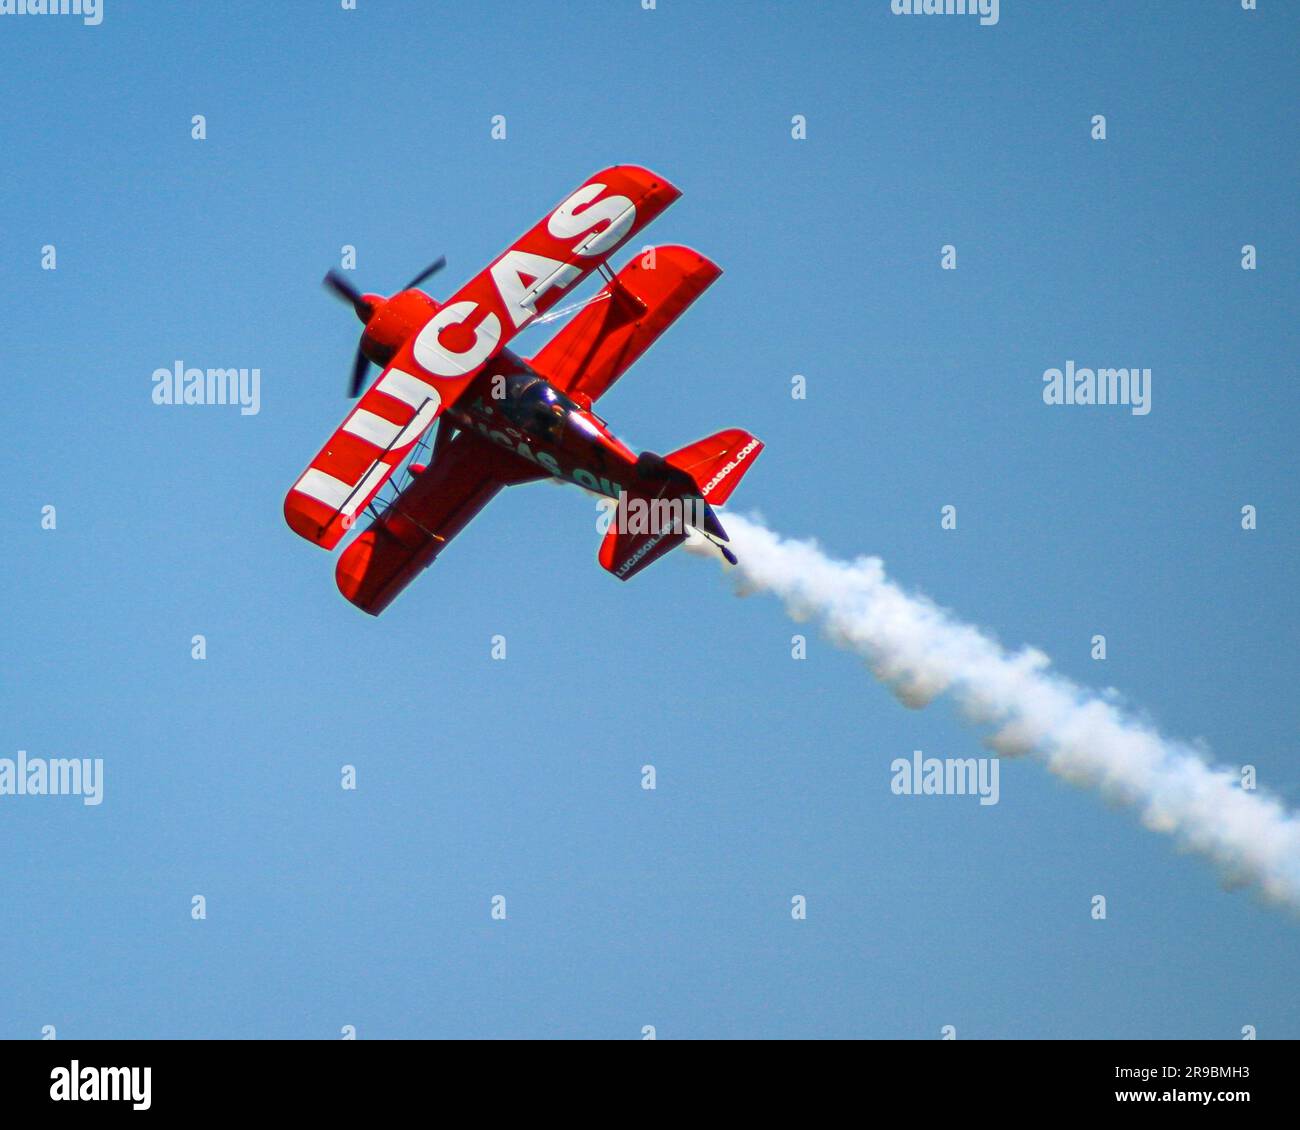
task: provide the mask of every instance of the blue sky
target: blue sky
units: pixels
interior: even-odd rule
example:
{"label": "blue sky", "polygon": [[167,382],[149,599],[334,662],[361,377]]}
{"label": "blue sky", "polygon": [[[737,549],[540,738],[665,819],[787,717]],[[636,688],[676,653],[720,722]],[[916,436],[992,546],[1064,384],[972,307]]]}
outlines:
{"label": "blue sky", "polygon": [[[891,15],[888,0],[841,3],[425,3],[160,5],[107,0],[103,23],[1,15],[5,315],[3,756],[104,758],[105,801],[0,796],[0,1036],[185,1037],[490,1036],[837,1036],[958,1038],[1300,1036],[1297,921],[1218,885],[1208,866],[1031,762],[1003,763],[1000,804],[891,795],[889,761],[906,755],[979,756],[979,738],[944,704],[906,711],[852,657],[813,637],[806,661],[790,659],[792,625],[772,599],[735,600],[710,565],[676,554],[624,586],[597,566],[593,500],[575,489],[530,485],[501,497],[381,619],[370,620],[335,593],[332,560],[283,525],[282,495],[340,419],[357,322],[318,285],[345,243],[358,247],[357,283],[384,292],[445,252],[447,295],[594,171],[617,161],[650,165],[685,192],[645,237],[697,246],[727,272],[601,405],[629,443],[662,451],[729,425],[748,427],[769,445],[733,502],[840,555],[881,554],[892,575],[1014,645],[1037,644],[1078,682],[1115,688],[1162,729],[1257,767],[1261,784],[1298,807],[1296,591],[1297,9],[1280,3],[1002,3],[999,22]],[[1041,375],[1065,364],[1151,367],[1153,411],[1044,406]],[[175,363],[261,369],[261,411],[153,405],[151,372]],[[959,530],[939,529],[944,504],[958,506]],[[942,245],[957,247],[958,270],[939,270]],[[1259,270],[1240,269],[1245,243],[1258,246]],[[548,328],[518,339],[533,354]]]}

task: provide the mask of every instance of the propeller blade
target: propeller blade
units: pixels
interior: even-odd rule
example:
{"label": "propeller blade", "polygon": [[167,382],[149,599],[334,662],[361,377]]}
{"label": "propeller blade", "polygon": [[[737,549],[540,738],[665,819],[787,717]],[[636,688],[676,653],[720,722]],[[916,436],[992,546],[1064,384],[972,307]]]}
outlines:
{"label": "propeller blade", "polygon": [[360,394],[370,363],[361,348],[358,348],[355,359],[348,393],[349,397],[354,399]]}
{"label": "propeller blade", "polygon": [[[359,319],[368,324],[375,311],[359,290],[339,271],[332,269],[325,276],[323,282],[326,288],[352,306]],[[361,392],[370,363],[363,350],[358,347],[348,388],[348,396],[355,399]],[[446,266],[446,256],[440,256],[402,289],[413,289]]]}
{"label": "propeller blade", "polygon": [[446,266],[446,256],[441,256],[431,264],[406,285],[403,289],[413,289]]}
{"label": "propeller blade", "polygon": [[365,301],[362,294],[341,274],[337,271],[332,269],[326,275],[323,281],[325,286],[339,297],[351,304],[359,319],[364,322],[368,321],[373,311],[369,304]]}

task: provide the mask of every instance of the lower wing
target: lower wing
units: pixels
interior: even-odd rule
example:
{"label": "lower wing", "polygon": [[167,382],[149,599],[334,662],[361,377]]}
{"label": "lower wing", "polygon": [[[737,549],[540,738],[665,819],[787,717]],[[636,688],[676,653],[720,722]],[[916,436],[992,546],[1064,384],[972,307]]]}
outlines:
{"label": "lower wing", "polygon": [[335,580],[346,599],[372,615],[378,615],[441,551],[504,486],[546,478],[546,471],[535,469],[500,448],[468,432],[461,432],[441,449],[433,460],[379,517],[348,546],[338,561]]}

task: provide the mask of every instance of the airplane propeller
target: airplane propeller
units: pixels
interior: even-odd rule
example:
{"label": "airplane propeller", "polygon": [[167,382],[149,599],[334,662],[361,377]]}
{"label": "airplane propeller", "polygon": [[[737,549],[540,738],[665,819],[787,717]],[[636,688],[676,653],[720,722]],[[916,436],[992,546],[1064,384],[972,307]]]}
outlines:
{"label": "airplane propeller", "polygon": [[351,304],[359,319],[364,322],[368,321],[373,312],[371,305],[365,301],[363,296],[339,271],[331,269],[326,275],[323,281],[325,286],[343,300]]}
{"label": "airplane propeller", "polygon": [[413,279],[402,289],[412,289],[418,286],[446,266],[446,256],[440,256]]}
{"label": "airplane propeller", "polygon": [[[337,270],[331,269],[324,278],[324,286],[342,300],[350,304],[360,321],[368,324],[375,311],[374,307],[352,283]],[[355,357],[348,388],[348,396],[354,399],[360,394],[370,362],[359,344]],[[402,290],[414,289],[446,266],[446,256],[440,256],[405,285]]]}

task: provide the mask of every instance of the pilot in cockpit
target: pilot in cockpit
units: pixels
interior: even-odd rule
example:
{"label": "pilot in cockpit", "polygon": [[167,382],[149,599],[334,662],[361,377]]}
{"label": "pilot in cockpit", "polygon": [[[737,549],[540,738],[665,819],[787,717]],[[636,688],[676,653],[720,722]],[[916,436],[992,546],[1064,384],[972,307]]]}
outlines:
{"label": "pilot in cockpit", "polygon": [[576,408],[575,404],[532,370],[512,373],[506,379],[505,397],[501,407],[502,413],[525,432],[550,444],[558,440],[569,412]]}

